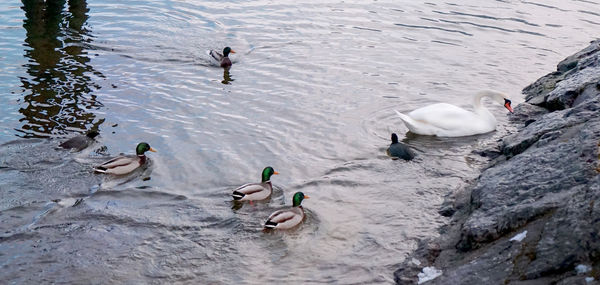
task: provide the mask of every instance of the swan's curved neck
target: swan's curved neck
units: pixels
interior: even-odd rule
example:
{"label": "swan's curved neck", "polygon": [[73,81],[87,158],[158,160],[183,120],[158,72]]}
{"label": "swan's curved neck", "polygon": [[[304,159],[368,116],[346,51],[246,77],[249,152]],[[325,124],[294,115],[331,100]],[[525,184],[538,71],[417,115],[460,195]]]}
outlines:
{"label": "swan's curved neck", "polygon": [[482,105],[481,101],[483,97],[487,97],[495,101],[502,101],[504,97],[501,93],[494,91],[489,90],[485,90],[479,92],[474,95],[472,105],[473,103],[474,112],[478,114],[487,120],[491,123],[495,125],[496,124],[496,120],[494,116],[487,108]]}
{"label": "swan's curved neck", "polygon": [[496,101],[500,100],[500,101],[504,98],[502,94],[502,93],[490,90],[486,90],[476,93],[473,97],[473,99],[472,104],[476,112],[487,110],[481,103],[482,98],[487,97]]}

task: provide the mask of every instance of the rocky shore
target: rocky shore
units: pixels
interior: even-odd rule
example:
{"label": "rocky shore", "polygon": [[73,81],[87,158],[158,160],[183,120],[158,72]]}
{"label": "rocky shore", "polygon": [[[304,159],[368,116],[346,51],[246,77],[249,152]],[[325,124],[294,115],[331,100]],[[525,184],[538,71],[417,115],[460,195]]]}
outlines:
{"label": "rocky shore", "polygon": [[554,284],[600,284],[600,129],[600,40],[596,40],[586,48],[559,63],[556,71],[541,78],[523,90],[527,101],[517,106],[511,120],[520,126],[517,133],[507,136],[498,144],[497,149],[484,151],[482,155],[492,155],[492,162],[470,186],[447,196],[439,214],[452,217],[450,224],[441,229],[441,237],[435,240],[422,241],[412,257],[408,258],[394,274],[398,284]]}

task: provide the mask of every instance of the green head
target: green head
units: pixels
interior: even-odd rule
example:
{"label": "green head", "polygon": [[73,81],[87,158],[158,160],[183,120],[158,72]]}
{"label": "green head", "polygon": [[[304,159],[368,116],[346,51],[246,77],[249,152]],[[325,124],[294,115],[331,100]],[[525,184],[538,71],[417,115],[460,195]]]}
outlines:
{"label": "green head", "polygon": [[149,144],[145,142],[142,142],[138,144],[136,148],[136,154],[139,155],[144,155],[145,152],[148,151],[156,152],[156,150],[151,147],[150,146]]}
{"label": "green head", "polygon": [[269,181],[271,176],[275,174],[275,175],[279,174],[278,172],[274,171],[274,169],[272,167],[268,166],[269,167],[265,167],[262,173],[262,182],[264,182]]}
{"label": "green head", "polygon": [[223,54],[226,58],[230,53],[237,53],[229,47],[225,47],[223,50]]}
{"label": "green head", "polygon": [[309,196],[305,196],[302,192],[296,192],[293,197],[293,206],[296,207],[300,206],[302,201],[305,199],[311,198]]}

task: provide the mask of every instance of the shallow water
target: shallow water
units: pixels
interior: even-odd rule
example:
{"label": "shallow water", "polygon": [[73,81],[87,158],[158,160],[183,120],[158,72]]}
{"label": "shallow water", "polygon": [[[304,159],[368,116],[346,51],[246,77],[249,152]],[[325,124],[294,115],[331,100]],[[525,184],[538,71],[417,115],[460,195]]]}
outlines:
{"label": "shallow water", "polygon": [[[0,144],[0,258],[2,280],[17,283],[44,281],[98,283],[140,280],[147,282],[192,282],[204,284],[311,283],[371,284],[393,282],[393,272],[419,239],[437,235],[436,229],[447,221],[436,212],[445,195],[465,185],[488,160],[471,151],[487,147],[513,129],[502,106],[489,106],[499,121],[497,132],[468,138],[440,138],[411,135],[392,110],[406,111],[439,101],[468,107],[470,94],[479,89],[499,89],[511,95],[515,105],[522,100],[520,89],[553,69],[558,61],[587,45],[600,25],[600,4],[593,1],[469,1],[453,2],[373,1],[211,1],[71,1],[48,7],[26,1],[0,4]],[[119,153],[132,153],[138,141],[148,141],[159,153],[151,153],[151,166],[128,177],[114,179],[90,173],[91,166]],[[290,203],[293,192],[302,191],[312,197],[303,203],[308,217],[302,226],[286,233],[264,233],[259,229],[270,212]],[[232,210],[230,191],[243,183],[259,181],[261,169],[269,164],[282,174],[272,178],[275,188],[272,200]],[[90,129],[100,129],[99,143],[78,154],[56,148],[62,139]],[[389,159],[384,153],[392,131],[417,150],[418,157],[410,162]],[[229,75],[212,63],[205,51],[230,45],[236,52]]]}

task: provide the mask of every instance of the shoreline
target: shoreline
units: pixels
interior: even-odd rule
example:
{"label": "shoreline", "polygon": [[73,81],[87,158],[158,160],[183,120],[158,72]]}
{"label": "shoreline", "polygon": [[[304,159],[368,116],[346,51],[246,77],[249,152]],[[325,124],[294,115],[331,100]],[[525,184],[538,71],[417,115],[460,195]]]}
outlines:
{"label": "shoreline", "polygon": [[[397,284],[415,284],[419,282],[419,272],[423,284],[597,284],[600,279],[600,48],[600,40],[594,40],[589,46],[559,62],[556,70],[524,88],[525,102],[518,105],[510,120],[518,126],[518,131],[503,138],[496,149],[483,151],[492,157],[490,164],[472,184],[446,198],[439,211],[441,215],[451,217],[450,223],[440,229],[440,238],[420,241],[418,249],[404,261],[394,275]],[[425,283],[424,269],[430,273],[441,269],[441,275]]]}

